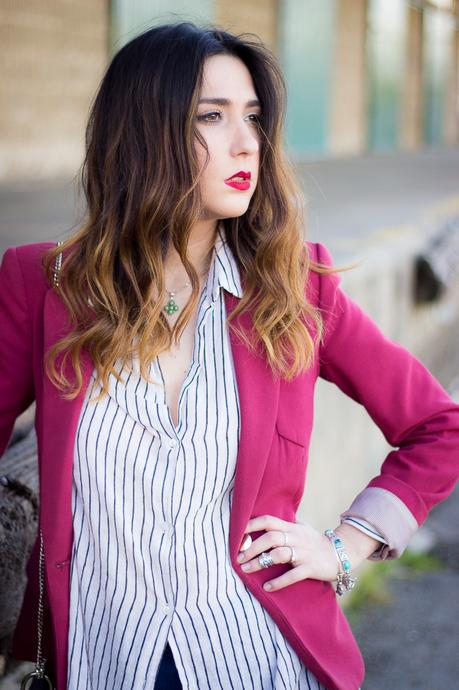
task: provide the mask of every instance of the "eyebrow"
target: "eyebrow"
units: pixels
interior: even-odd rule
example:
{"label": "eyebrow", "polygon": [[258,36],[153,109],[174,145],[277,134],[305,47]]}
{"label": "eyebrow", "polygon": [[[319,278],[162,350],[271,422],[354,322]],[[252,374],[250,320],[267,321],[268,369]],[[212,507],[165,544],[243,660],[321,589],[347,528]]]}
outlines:
{"label": "eyebrow", "polygon": [[[226,106],[231,104],[230,100],[226,98],[204,98],[199,100],[199,104],[204,103],[218,105]],[[261,107],[260,101],[258,99],[254,99],[246,102],[246,107]]]}

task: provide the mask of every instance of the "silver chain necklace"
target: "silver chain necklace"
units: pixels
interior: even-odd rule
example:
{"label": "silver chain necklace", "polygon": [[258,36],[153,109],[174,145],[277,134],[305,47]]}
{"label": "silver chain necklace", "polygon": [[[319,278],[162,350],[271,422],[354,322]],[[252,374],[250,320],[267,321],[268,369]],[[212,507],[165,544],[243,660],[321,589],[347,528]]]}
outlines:
{"label": "silver chain necklace", "polygon": [[169,295],[169,299],[163,309],[168,315],[171,315],[180,309],[176,302],[174,298],[176,294],[185,288],[192,286],[188,281],[180,288],[174,291],[169,291],[166,287],[166,291]]}
{"label": "silver chain necklace", "polygon": [[[166,287],[166,291],[169,295],[169,299],[163,309],[168,315],[171,315],[179,310],[180,308],[174,299],[175,295],[187,287],[191,287],[191,283],[187,282],[181,287],[173,291],[169,291]],[[209,268],[208,270],[200,275],[200,277],[204,277],[208,272]]]}

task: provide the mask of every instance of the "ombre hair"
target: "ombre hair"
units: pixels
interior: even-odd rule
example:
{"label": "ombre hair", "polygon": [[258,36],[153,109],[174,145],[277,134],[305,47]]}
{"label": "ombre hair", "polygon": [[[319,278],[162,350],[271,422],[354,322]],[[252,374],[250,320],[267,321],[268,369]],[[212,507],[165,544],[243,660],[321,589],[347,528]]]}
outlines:
{"label": "ombre hair", "polygon": [[[82,388],[80,356],[83,348],[89,353],[97,369],[97,379],[102,385],[101,397],[107,392],[110,373],[121,379],[114,367],[118,359],[129,368],[131,355],[138,356],[141,375],[148,379],[149,362],[178,341],[199,300],[199,277],[186,253],[191,229],[201,216],[200,173],[195,148],[196,139],[207,148],[195,125],[195,120],[206,57],[224,54],[238,57],[248,68],[261,104],[260,129],[260,165],[258,182],[247,211],[240,217],[223,219],[226,239],[241,272],[243,295],[226,321],[251,350],[261,348],[273,372],[289,380],[312,365],[316,343],[323,339],[324,329],[320,310],[307,302],[305,291],[310,270],[327,273],[336,270],[311,262],[302,234],[304,202],[300,188],[284,152],[282,139],[287,90],[277,61],[272,52],[253,34],[236,35],[214,26],[200,27],[188,21],[151,27],[123,46],[109,63],[92,104],[86,131],[86,152],[81,171],[81,182],[88,206],[83,224],[61,245],[45,252],[42,263],[51,286],[55,259],[63,250],[63,260],[56,290],[68,311],[72,330],[47,350],[44,370],[68,400],[76,398]],[[176,249],[191,281],[192,295],[172,328],[162,311],[166,299],[164,261],[171,242]],[[232,323],[237,315],[249,310],[253,327],[250,334]],[[65,370],[69,357],[76,375],[72,386]]]}

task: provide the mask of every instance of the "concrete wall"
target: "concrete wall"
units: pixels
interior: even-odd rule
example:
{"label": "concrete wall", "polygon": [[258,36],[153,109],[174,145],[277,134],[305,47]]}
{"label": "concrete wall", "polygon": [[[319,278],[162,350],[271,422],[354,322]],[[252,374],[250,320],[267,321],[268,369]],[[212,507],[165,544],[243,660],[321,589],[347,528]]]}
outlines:
{"label": "concrete wall", "polygon": [[34,179],[75,173],[83,158],[84,129],[90,101],[102,75],[107,53],[108,3],[104,0],[68,0],[64,2],[56,0],[23,0],[16,2],[0,0],[0,43],[2,47],[2,68],[0,74],[0,181]]}

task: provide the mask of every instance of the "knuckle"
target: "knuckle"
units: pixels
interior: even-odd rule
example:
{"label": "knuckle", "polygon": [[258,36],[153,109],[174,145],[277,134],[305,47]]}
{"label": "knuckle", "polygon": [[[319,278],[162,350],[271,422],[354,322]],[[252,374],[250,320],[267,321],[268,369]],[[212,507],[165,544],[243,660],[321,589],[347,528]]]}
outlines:
{"label": "knuckle", "polygon": [[282,549],[283,556],[285,561],[290,561],[292,553],[291,549],[287,546],[283,547],[279,547]]}
{"label": "knuckle", "polygon": [[277,547],[274,551],[276,554],[277,558],[280,563],[286,563],[290,555],[290,551],[289,549],[283,550],[286,548],[284,547]]}
{"label": "knuckle", "polygon": [[304,579],[308,577],[310,573],[310,568],[309,568],[304,564],[300,564],[297,568],[298,579]]}

